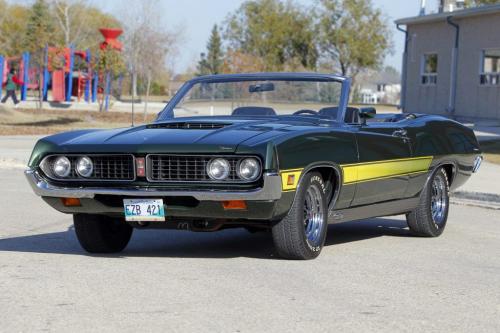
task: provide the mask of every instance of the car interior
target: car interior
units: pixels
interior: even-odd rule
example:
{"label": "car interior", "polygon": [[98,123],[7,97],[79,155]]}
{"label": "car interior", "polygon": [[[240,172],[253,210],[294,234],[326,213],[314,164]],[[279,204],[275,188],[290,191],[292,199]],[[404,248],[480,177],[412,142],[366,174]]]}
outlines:
{"label": "car interior", "polygon": [[[277,114],[274,109],[269,107],[251,106],[245,106],[243,107],[238,107],[233,110],[232,116],[276,116]],[[338,111],[338,107],[326,107],[321,109],[317,112],[312,110],[299,110],[294,114],[303,114],[318,115],[323,118],[333,119],[337,118]],[[359,110],[358,108],[348,107],[346,111],[345,118],[345,123],[360,123]]]}
{"label": "car interior", "polygon": [[[276,116],[277,114],[274,109],[270,107],[250,106],[236,107],[232,112],[232,116]],[[383,114],[367,120],[369,122],[397,122],[416,119],[418,115],[411,113],[403,113],[399,114]],[[339,108],[335,106],[333,107],[327,107],[323,108],[318,111],[310,110],[300,110],[294,113],[296,115],[317,115],[322,118],[337,119]],[[360,110],[355,107],[347,107],[344,119],[344,122],[350,124],[361,124],[362,120],[360,116]]]}

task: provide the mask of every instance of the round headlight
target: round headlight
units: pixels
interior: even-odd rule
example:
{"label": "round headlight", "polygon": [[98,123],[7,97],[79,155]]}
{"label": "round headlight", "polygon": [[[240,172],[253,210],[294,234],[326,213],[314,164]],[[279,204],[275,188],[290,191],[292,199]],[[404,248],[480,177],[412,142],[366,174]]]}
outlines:
{"label": "round headlight", "polygon": [[243,179],[251,181],[257,179],[260,174],[260,165],[257,159],[253,158],[245,158],[239,163],[238,172],[238,176]]}
{"label": "round headlight", "polygon": [[71,163],[69,159],[66,157],[63,156],[56,158],[52,166],[52,172],[58,177],[62,178],[66,177],[70,174],[71,168]]}
{"label": "round headlight", "polygon": [[92,161],[89,157],[85,156],[78,159],[76,167],[76,170],[79,175],[86,178],[91,176],[93,171],[93,163]]}
{"label": "round headlight", "polygon": [[226,179],[229,175],[230,171],[230,167],[229,163],[226,159],[222,158],[215,158],[210,161],[207,166],[207,172],[210,178],[216,180],[222,180]]}

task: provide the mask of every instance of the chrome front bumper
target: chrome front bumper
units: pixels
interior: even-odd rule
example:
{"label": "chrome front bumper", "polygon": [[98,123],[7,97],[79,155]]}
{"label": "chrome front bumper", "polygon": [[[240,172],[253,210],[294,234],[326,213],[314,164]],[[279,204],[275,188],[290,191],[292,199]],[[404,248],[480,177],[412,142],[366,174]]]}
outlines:
{"label": "chrome front bumper", "polygon": [[247,191],[195,190],[164,190],[152,187],[138,187],[126,189],[109,188],[101,187],[78,187],[72,188],[55,186],[50,184],[43,178],[39,174],[36,170],[28,169],[24,172],[28,180],[36,195],[47,197],[93,198],[98,194],[142,197],[167,196],[191,196],[198,200],[203,201],[245,200],[250,201],[271,201],[280,199],[282,194],[281,177],[277,174],[264,174],[264,184],[262,188]]}

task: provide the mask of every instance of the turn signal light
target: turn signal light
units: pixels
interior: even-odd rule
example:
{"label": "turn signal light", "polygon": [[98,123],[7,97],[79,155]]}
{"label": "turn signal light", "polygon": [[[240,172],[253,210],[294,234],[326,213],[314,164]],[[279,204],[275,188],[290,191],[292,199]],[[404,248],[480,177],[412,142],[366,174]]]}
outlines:
{"label": "turn signal light", "polygon": [[287,184],[288,185],[294,185],[295,183],[295,175],[291,174],[293,175],[288,175]]}
{"label": "turn signal light", "polygon": [[226,210],[246,210],[247,208],[246,202],[242,200],[231,200],[229,201],[222,201],[222,205],[225,211]]}
{"label": "turn signal light", "polygon": [[69,207],[81,206],[81,203],[79,198],[61,198],[61,200],[64,206]]}

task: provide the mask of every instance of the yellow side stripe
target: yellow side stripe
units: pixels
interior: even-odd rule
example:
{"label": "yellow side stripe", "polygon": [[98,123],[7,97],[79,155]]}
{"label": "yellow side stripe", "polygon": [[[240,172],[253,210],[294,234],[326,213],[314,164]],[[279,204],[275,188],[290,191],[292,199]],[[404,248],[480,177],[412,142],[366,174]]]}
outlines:
{"label": "yellow side stripe", "polygon": [[400,176],[428,171],[433,158],[432,156],[423,157],[403,159],[378,161],[364,163],[341,165],[343,172],[343,183],[348,184]]}
{"label": "yellow side stripe", "polygon": [[[423,157],[409,158],[376,161],[360,163],[348,164],[340,165],[343,172],[343,184],[353,184],[363,182],[379,180],[428,172],[433,159],[432,155]],[[282,186],[282,192],[293,191],[297,188],[303,168],[298,168],[280,171]]]}
{"label": "yellow side stripe", "polygon": [[422,170],[424,171],[419,171],[410,173],[406,173],[397,175],[394,175],[376,178],[364,180],[362,180],[351,183],[346,184],[344,183],[345,185],[349,185],[372,181],[381,180],[399,177],[402,176],[418,175],[419,174],[426,173],[429,171],[427,170]]}

